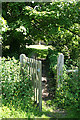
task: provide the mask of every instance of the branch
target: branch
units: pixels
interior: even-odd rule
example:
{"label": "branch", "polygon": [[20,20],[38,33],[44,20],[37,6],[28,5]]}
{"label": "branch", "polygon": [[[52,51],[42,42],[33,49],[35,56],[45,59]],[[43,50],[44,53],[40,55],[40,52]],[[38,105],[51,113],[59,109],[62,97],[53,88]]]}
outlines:
{"label": "branch", "polygon": [[78,34],[74,32],[67,28],[67,29],[64,27],[60,26],[60,28],[63,28],[67,30],[75,35],[79,36],[80,38],[80,34]]}

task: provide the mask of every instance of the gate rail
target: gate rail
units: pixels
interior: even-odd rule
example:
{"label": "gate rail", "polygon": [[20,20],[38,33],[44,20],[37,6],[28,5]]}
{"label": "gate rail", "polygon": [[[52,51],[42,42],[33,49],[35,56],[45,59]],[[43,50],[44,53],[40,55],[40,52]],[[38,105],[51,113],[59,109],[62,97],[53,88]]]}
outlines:
{"label": "gate rail", "polygon": [[34,91],[34,101],[38,106],[39,104],[39,110],[42,111],[42,83],[41,85],[42,79],[42,65],[41,61],[35,60],[36,59],[26,57],[26,55],[25,54],[21,54],[20,56],[21,70],[23,66],[24,67],[26,64],[27,62],[28,65],[28,69],[27,70],[28,74],[32,77],[30,77],[33,83]]}

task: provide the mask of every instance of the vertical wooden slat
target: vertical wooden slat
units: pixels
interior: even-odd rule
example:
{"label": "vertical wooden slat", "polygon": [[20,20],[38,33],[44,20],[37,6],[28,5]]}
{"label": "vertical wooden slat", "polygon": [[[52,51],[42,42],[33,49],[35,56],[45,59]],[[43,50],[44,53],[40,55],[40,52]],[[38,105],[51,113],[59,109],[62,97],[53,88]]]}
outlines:
{"label": "vertical wooden slat", "polygon": [[30,71],[29,76],[30,74],[30,81],[31,79],[31,58],[29,58],[29,65]]}
{"label": "vertical wooden slat", "polygon": [[33,59],[31,59],[32,65],[31,64],[32,72],[32,85],[33,83],[33,67],[34,69],[33,63]]}
{"label": "vertical wooden slat", "polygon": [[39,79],[39,75],[40,71],[39,64],[39,60],[38,63],[38,74],[37,72],[38,76],[38,102],[39,100],[39,86],[40,88]]}
{"label": "vertical wooden slat", "polygon": [[37,102],[37,60],[35,60],[36,62],[36,72],[35,70],[36,74],[35,72],[36,76],[35,82],[35,86],[36,92],[35,90],[36,94],[36,104]]}
{"label": "vertical wooden slat", "polygon": [[39,77],[40,71],[40,65],[39,64],[40,64],[38,60],[38,66],[37,72],[38,78],[38,104],[40,100],[39,99],[39,95],[40,91],[39,86],[40,88],[40,81],[39,83],[40,79]]}
{"label": "vertical wooden slat", "polygon": [[35,100],[35,60],[33,58],[33,81],[34,93],[34,102]]}
{"label": "vertical wooden slat", "polygon": [[2,57],[2,43],[0,41],[0,57]]}
{"label": "vertical wooden slat", "polygon": [[22,66],[23,68],[23,54],[21,54],[20,57],[20,68],[21,66],[20,70],[21,68],[21,73],[23,73]]}
{"label": "vertical wooden slat", "polygon": [[41,86],[42,78],[42,71],[41,67],[42,69],[41,65],[41,61],[37,61],[37,60],[26,57],[24,54],[22,54],[20,55],[21,69],[22,69],[24,63],[24,67],[25,66],[27,61],[28,66],[27,71],[30,76],[31,76],[31,80],[33,80],[34,94],[34,101],[37,103],[39,103],[39,108],[41,112],[42,108],[42,84]]}
{"label": "vertical wooden slat", "polygon": [[30,73],[30,68],[29,63],[30,65],[29,57],[27,60],[28,66],[27,70],[28,74],[28,78],[30,79],[30,75],[29,77]]}
{"label": "vertical wooden slat", "polygon": [[28,59],[29,67],[29,76],[30,74],[30,59]]}
{"label": "vertical wooden slat", "polygon": [[39,77],[39,109],[41,113],[42,110],[42,64],[40,60],[39,62],[39,66],[40,70]]}
{"label": "vertical wooden slat", "polygon": [[34,86],[35,98],[35,104],[36,102],[36,60],[34,60]]}
{"label": "vertical wooden slat", "polygon": [[31,60],[31,81],[32,79],[32,71],[33,73],[32,64],[32,57]]}
{"label": "vertical wooden slat", "polygon": [[37,104],[39,104],[39,61],[37,61]]}

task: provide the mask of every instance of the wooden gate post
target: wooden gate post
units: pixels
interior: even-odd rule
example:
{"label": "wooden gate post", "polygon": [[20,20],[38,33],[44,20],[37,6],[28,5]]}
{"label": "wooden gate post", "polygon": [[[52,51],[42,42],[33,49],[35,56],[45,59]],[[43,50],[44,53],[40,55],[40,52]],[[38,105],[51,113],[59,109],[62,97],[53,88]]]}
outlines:
{"label": "wooden gate post", "polygon": [[63,72],[64,60],[64,56],[61,52],[61,54],[59,54],[57,64],[57,87],[61,87],[60,86],[63,80]]}
{"label": "wooden gate post", "polygon": [[26,54],[21,54],[20,57],[20,64],[21,70],[21,74],[23,74],[23,69],[24,63],[23,58],[27,57],[24,55]]}
{"label": "wooden gate post", "polygon": [[0,41],[0,57],[2,57],[2,43]]}
{"label": "wooden gate post", "polygon": [[21,54],[20,57],[20,63],[21,71],[22,73],[23,61],[23,54]]}

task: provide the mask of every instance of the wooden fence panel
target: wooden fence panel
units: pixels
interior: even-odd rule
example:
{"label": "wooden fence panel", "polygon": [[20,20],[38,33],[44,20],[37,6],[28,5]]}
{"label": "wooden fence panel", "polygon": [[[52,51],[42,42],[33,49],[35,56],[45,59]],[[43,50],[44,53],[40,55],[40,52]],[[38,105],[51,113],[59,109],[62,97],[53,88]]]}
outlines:
{"label": "wooden fence panel", "polygon": [[28,67],[27,68],[27,72],[30,76],[30,81],[31,79],[33,83],[34,95],[34,102],[39,105],[40,112],[42,109],[42,84],[41,86],[42,78],[42,73],[41,75],[42,71],[42,68],[41,61],[36,60],[31,58],[26,57],[25,54],[21,54],[20,57],[21,68],[21,72],[23,72],[22,67],[24,67],[27,63]]}

